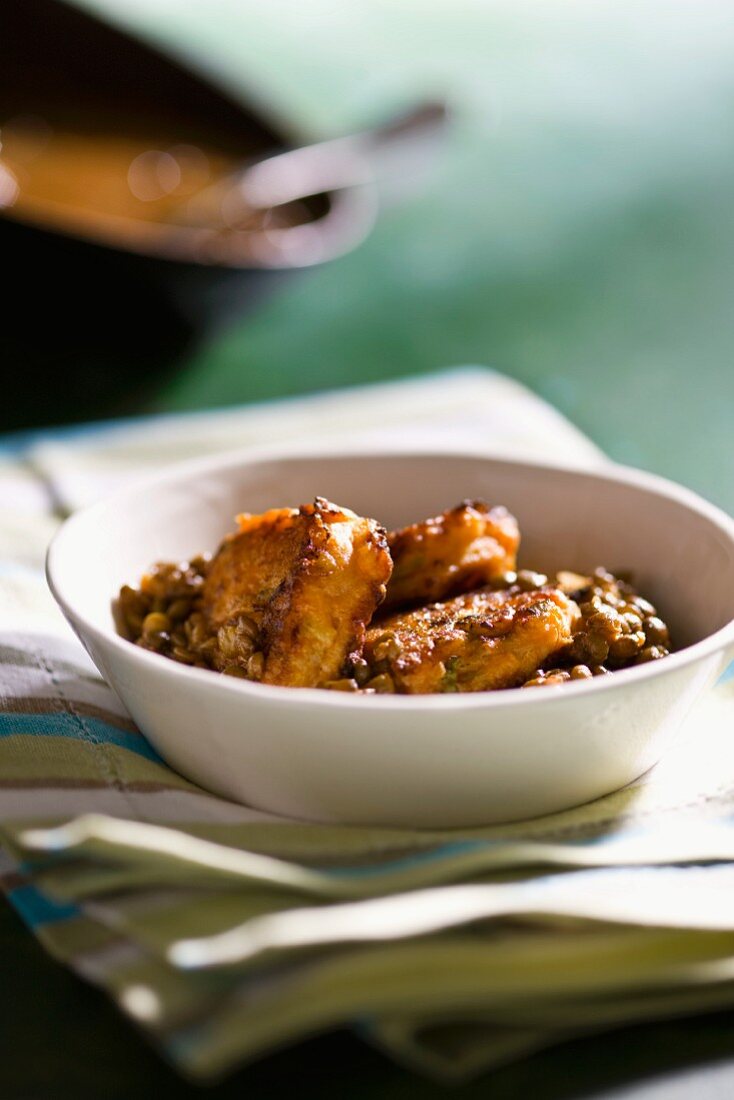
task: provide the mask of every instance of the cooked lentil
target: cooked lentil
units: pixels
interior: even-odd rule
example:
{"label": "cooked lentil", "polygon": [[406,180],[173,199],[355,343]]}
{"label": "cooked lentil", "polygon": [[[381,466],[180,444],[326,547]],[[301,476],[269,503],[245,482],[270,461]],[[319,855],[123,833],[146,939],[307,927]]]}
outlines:
{"label": "cooked lentil", "polygon": [[636,592],[629,581],[600,567],[587,577],[564,571],[557,574],[555,584],[579,604],[581,619],[570,646],[554,658],[557,668],[549,671],[542,669],[522,686],[536,686],[561,682],[553,676],[563,670],[569,670],[569,679],[585,679],[667,656],[671,647],[669,631],[652,604]]}

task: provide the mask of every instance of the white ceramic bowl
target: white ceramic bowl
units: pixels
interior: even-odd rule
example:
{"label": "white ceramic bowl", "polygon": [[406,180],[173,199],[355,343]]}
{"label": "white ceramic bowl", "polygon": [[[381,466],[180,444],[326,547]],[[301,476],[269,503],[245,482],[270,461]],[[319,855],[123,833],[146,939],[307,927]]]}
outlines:
{"label": "white ceramic bowl", "polygon": [[[530,817],[578,804],[625,785],[657,762],[691,704],[734,656],[734,521],[695,495],[659,478],[614,466],[590,473],[469,454],[347,453],[300,456],[253,452],[187,464],[122,492],[69,519],[49,550],[47,569],[52,592],[93,659],[157,750],[174,768],[206,788],[258,808],[317,821],[432,827],[470,825]],[[657,603],[679,650],[666,659],[594,680],[551,688],[440,696],[356,696],[337,692],[265,686],[186,667],[136,647],[115,634],[110,604],[122,583],[134,583],[153,561],[182,559],[217,546],[238,512],[302,503],[319,494],[393,527],[430,516],[469,496],[504,504],[518,517],[523,535],[522,563],[548,573],[562,567],[585,571],[597,565],[632,569],[642,591]]]}

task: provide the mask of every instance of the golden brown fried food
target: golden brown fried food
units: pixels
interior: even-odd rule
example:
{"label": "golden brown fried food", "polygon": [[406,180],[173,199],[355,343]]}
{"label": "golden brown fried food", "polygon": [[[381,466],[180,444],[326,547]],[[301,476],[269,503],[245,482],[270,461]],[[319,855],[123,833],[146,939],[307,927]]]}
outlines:
{"label": "golden brown fried food", "polygon": [[298,509],[284,508],[271,510],[259,515],[245,514],[238,516],[239,531],[226,537],[210,564],[204,588],[204,604],[209,621],[215,629],[237,616],[263,611],[291,568],[299,552],[304,536],[305,521],[300,518]]}
{"label": "golden brown fried food", "polygon": [[394,566],[383,610],[400,606],[439,600],[483,586],[504,573],[514,570],[520,537],[516,519],[503,507],[490,507],[484,501],[467,501],[438,516],[388,534],[388,542]]}
{"label": "golden brown fried food", "polygon": [[355,664],[355,673],[363,685],[381,691],[392,690],[403,693],[472,692],[512,687],[522,683],[541,665],[569,643],[580,614],[577,605],[562,592],[550,586],[524,592],[515,586],[501,591],[486,589],[389,618],[368,630],[364,651],[364,665]]}
{"label": "golden brown fried food", "polygon": [[392,567],[384,530],[373,520],[360,517],[319,497],[314,504],[239,517],[240,531],[226,539],[210,566],[203,590],[203,608],[218,639],[217,667],[229,671],[238,666],[246,676],[268,683],[295,686],[315,686],[339,676],[348,656],[361,650],[366,627],[383,598]]}

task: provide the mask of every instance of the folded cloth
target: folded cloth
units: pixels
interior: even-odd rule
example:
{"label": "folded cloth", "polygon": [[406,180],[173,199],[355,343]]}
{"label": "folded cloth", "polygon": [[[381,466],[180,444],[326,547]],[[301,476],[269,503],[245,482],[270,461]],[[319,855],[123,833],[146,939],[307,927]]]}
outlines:
{"label": "folded cloth", "polygon": [[184,457],[259,443],[364,440],[461,447],[519,456],[551,454],[556,461],[589,466],[606,460],[562,417],[517,384],[480,369],[463,369],[419,380],[231,411],[160,418],[12,442],[0,458],[2,636],[0,645],[0,875],[11,904],[52,954],[108,993],[182,1073],[206,1080],[290,1041],[347,1023],[392,1055],[431,1074],[464,1076],[574,1035],[642,1019],[711,1010],[734,1003],[734,679],[724,680],[700,704],[664,761],[630,787],[585,806],[525,823],[445,832],[323,825],[288,820],[215,797],[175,773],[159,758],[96,671],[50,601],[40,571],[45,544],[61,516],[141,472]]}

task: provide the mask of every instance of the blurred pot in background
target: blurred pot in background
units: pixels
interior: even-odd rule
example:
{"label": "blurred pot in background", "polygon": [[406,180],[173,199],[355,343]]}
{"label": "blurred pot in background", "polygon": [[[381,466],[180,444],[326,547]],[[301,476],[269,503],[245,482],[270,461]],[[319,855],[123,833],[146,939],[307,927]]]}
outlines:
{"label": "blurred pot in background", "polygon": [[0,17],[0,242],[5,270],[2,335],[7,382],[0,427],[13,428],[134,411],[201,333],[250,307],[288,271],[325,261],[353,247],[370,229],[375,215],[374,164],[382,149],[407,143],[409,136],[442,118],[442,108],[431,106],[381,130],[285,152],[291,142],[250,104],[239,104],[200,76],[142,42],[59,0],[5,0]]}

